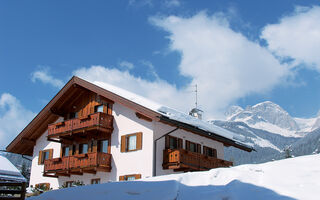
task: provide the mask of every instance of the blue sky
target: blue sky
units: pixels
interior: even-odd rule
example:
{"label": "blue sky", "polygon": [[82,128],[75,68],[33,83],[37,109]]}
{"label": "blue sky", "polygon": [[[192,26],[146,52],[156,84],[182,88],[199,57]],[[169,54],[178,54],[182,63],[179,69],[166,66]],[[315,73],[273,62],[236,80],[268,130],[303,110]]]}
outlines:
{"label": "blue sky", "polygon": [[[42,109],[46,104],[74,74],[90,80],[104,81],[132,91],[161,103],[186,111],[192,107],[194,102],[193,85],[198,83],[199,91],[199,104],[209,117],[219,118],[227,107],[234,104],[244,107],[268,100],[277,103],[295,117],[314,117],[320,108],[320,61],[316,52],[320,52],[320,1],[278,0],[209,1],[163,0],[136,0],[56,1],[38,0],[28,1],[4,0],[0,3],[0,70],[0,141],[5,134],[16,135],[32,117]],[[9,123],[17,120],[17,124]]]}

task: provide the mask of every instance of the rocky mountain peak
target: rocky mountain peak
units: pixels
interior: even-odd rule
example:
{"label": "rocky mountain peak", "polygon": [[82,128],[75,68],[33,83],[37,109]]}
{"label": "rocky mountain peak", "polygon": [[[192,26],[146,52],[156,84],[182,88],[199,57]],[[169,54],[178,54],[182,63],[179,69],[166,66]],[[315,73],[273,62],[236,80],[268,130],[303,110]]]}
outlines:
{"label": "rocky mountain peak", "polygon": [[291,131],[298,131],[299,127],[295,120],[282,108],[278,105],[270,101],[264,101],[266,102],[259,103],[255,105],[246,107],[247,108],[241,111],[239,110],[241,109],[235,109],[234,106],[230,109],[237,111],[235,114],[228,118],[229,121],[241,121],[246,123],[249,125],[258,125],[256,124],[265,125],[270,124],[278,127],[284,129]]}

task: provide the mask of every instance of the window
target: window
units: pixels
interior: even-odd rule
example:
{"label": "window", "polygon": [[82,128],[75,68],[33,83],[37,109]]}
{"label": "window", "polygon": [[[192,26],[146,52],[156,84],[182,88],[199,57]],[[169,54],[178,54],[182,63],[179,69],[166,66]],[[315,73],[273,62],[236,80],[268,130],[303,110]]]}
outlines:
{"label": "window", "polygon": [[136,135],[130,135],[132,136],[128,136],[127,139],[127,150],[130,151],[134,150],[136,149],[137,137]]}
{"label": "window", "polygon": [[70,115],[70,119],[78,118],[78,112],[71,112]]}
{"label": "window", "polygon": [[141,179],[141,174],[130,174],[132,175],[127,175],[121,176],[119,177],[119,181],[131,181],[139,179]]}
{"label": "window", "polygon": [[142,148],[142,132],[137,132],[139,133],[130,134],[122,136],[121,137],[121,152],[128,152],[132,151],[141,150]]}
{"label": "window", "polygon": [[108,153],[108,145],[109,141],[107,140],[101,140],[99,141],[98,142],[98,152]]}
{"label": "window", "polygon": [[51,159],[53,155],[53,149],[46,149],[48,150],[39,151],[38,163],[39,165],[44,164],[45,160]]}
{"label": "window", "polygon": [[76,153],[76,145],[72,145],[72,155],[75,155]]}
{"label": "window", "polygon": [[171,136],[166,136],[165,139],[166,149],[178,149],[182,148],[182,139],[180,138],[175,137]]}
{"label": "window", "polygon": [[100,179],[99,178],[97,179],[91,179],[91,184],[100,184]]}
{"label": "window", "polygon": [[203,147],[203,154],[210,157],[214,157],[217,158],[217,150],[216,149],[204,146]]}
{"label": "window", "polygon": [[80,144],[79,147],[79,154],[83,154],[88,153],[88,144],[86,143],[82,144]]}
{"label": "window", "polygon": [[103,107],[105,106],[101,105],[97,105],[99,106],[95,106],[95,112],[103,112]]}
{"label": "window", "polygon": [[69,156],[69,148],[70,150],[69,146],[65,146],[64,148],[63,146],[62,152],[62,156]]}
{"label": "window", "polygon": [[187,140],[186,141],[186,150],[193,152],[200,153],[201,153],[201,145],[193,142],[191,142]]}
{"label": "window", "polygon": [[66,181],[65,184],[66,187],[73,187],[74,185],[74,181]]}

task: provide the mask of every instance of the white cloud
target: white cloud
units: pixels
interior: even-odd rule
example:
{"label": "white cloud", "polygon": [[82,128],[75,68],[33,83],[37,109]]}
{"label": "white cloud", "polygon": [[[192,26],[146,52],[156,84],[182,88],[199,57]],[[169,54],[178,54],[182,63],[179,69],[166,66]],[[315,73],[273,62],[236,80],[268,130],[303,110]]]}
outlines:
{"label": "white cloud", "polygon": [[18,99],[15,98],[15,97],[8,93],[3,93],[0,97],[0,149],[4,149],[18,134],[31,120],[35,115],[35,113],[31,112],[31,111],[24,108],[21,104]]}
{"label": "white cloud", "polygon": [[32,73],[31,75],[31,79],[33,82],[40,81],[46,84],[49,84],[55,87],[60,88],[64,85],[63,81],[59,79],[55,78],[51,75],[50,76],[48,68],[44,68],[39,70],[38,70]]}
{"label": "white cloud", "polygon": [[181,4],[182,3],[178,0],[165,0],[164,4],[166,5],[164,6],[171,7],[179,7]]}
{"label": "white cloud", "polygon": [[181,53],[181,62],[179,66],[180,73],[185,76],[192,78],[192,85],[198,84],[200,96],[200,103],[205,111],[215,115],[222,112],[231,103],[241,98],[253,93],[263,93],[269,91],[275,86],[283,81],[290,72],[287,66],[280,64],[278,60],[266,49],[257,43],[250,41],[240,33],[235,32],[229,27],[228,20],[219,13],[219,15],[208,16],[204,11],[198,14],[188,18],[173,16],[158,18],[151,18],[151,22],[169,33],[170,49]]}
{"label": "white cloud", "polygon": [[[229,27],[228,20],[219,13],[219,15],[208,16],[206,13],[202,12],[194,16],[186,18],[174,16],[159,18],[152,18],[151,22],[169,33],[170,46],[170,50],[180,52],[181,56],[181,61],[179,68],[180,74],[191,78],[191,83],[182,88],[177,89],[176,85],[172,85],[162,79],[158,76],[153,80],[147,80],[133,75],[127,70],[123,71],[101,66],[94,66],[87,68],[82,68],[75,71],[74,74],[83,78],[93,81],[103,81],[136,93],[168,106],[176,108],[187,113],[194,105],[194,93],[190,92],[193,85],[197,84],[199,93],[199,102],[207,117],[222,117],[226,107],[240,98],[244,97],[253,93],[264,93],[269,91],[278,84],[284,82],[290,73],[288,66],[279,62],[266,48],[261,46],[257,43],[250,41],[243,35],[234,31]],[[145,61],[141,63],[150,67],[151,70],[154,69],[152,63]]]}
{"label": "white cloud", "polygon": [[297,62],[305,64],[320,71],[320,58],[319,54],[320,50],[320,7],[318,6],[308,8],[304,7],[297,7],[294,13],[289,16],[286,16],[281,19],[278,24],[267,25],[262,31],[261,38],[266,40],[268,44],[268,48],[273,52],[279,56],[284,57],[289,57],[293,58]]}
{"label": "white cloud", "polygon": [[121,61],[119,64],[119,66],[125,69],[126,69],[130,70],[134,68],[134,64],[130,62],[123,60],[125,61]]}
{"label": "white cloud", "polygon": [[142,60],[140,61],[141,63],[142,64],[148,67],[149,70],[148,71],[154,78],[159,79],[159,77],[154,66],[150,61],[146,60]]}

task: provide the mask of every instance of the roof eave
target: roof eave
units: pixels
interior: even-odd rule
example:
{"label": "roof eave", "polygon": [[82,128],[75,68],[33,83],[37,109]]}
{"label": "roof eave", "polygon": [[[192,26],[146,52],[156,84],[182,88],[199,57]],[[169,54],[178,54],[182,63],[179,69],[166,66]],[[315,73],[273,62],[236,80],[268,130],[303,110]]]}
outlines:
{"label": "roof eave", "polygon": [[205,137],[219,141],[223,143],[224,145],[229,146],[233,146],[237,148],[241,149],[248,152],[255,151],[253,148],[243,144],[237,142],[228,138],[222,136],[215,133],[206,131],[199,128],[195,126],[188,124],[175,120],[174,120],[162,115],[160,118],[160,122],[162,122],[168,124],[185,129],[190,131],[191,132],[196,133]]}

